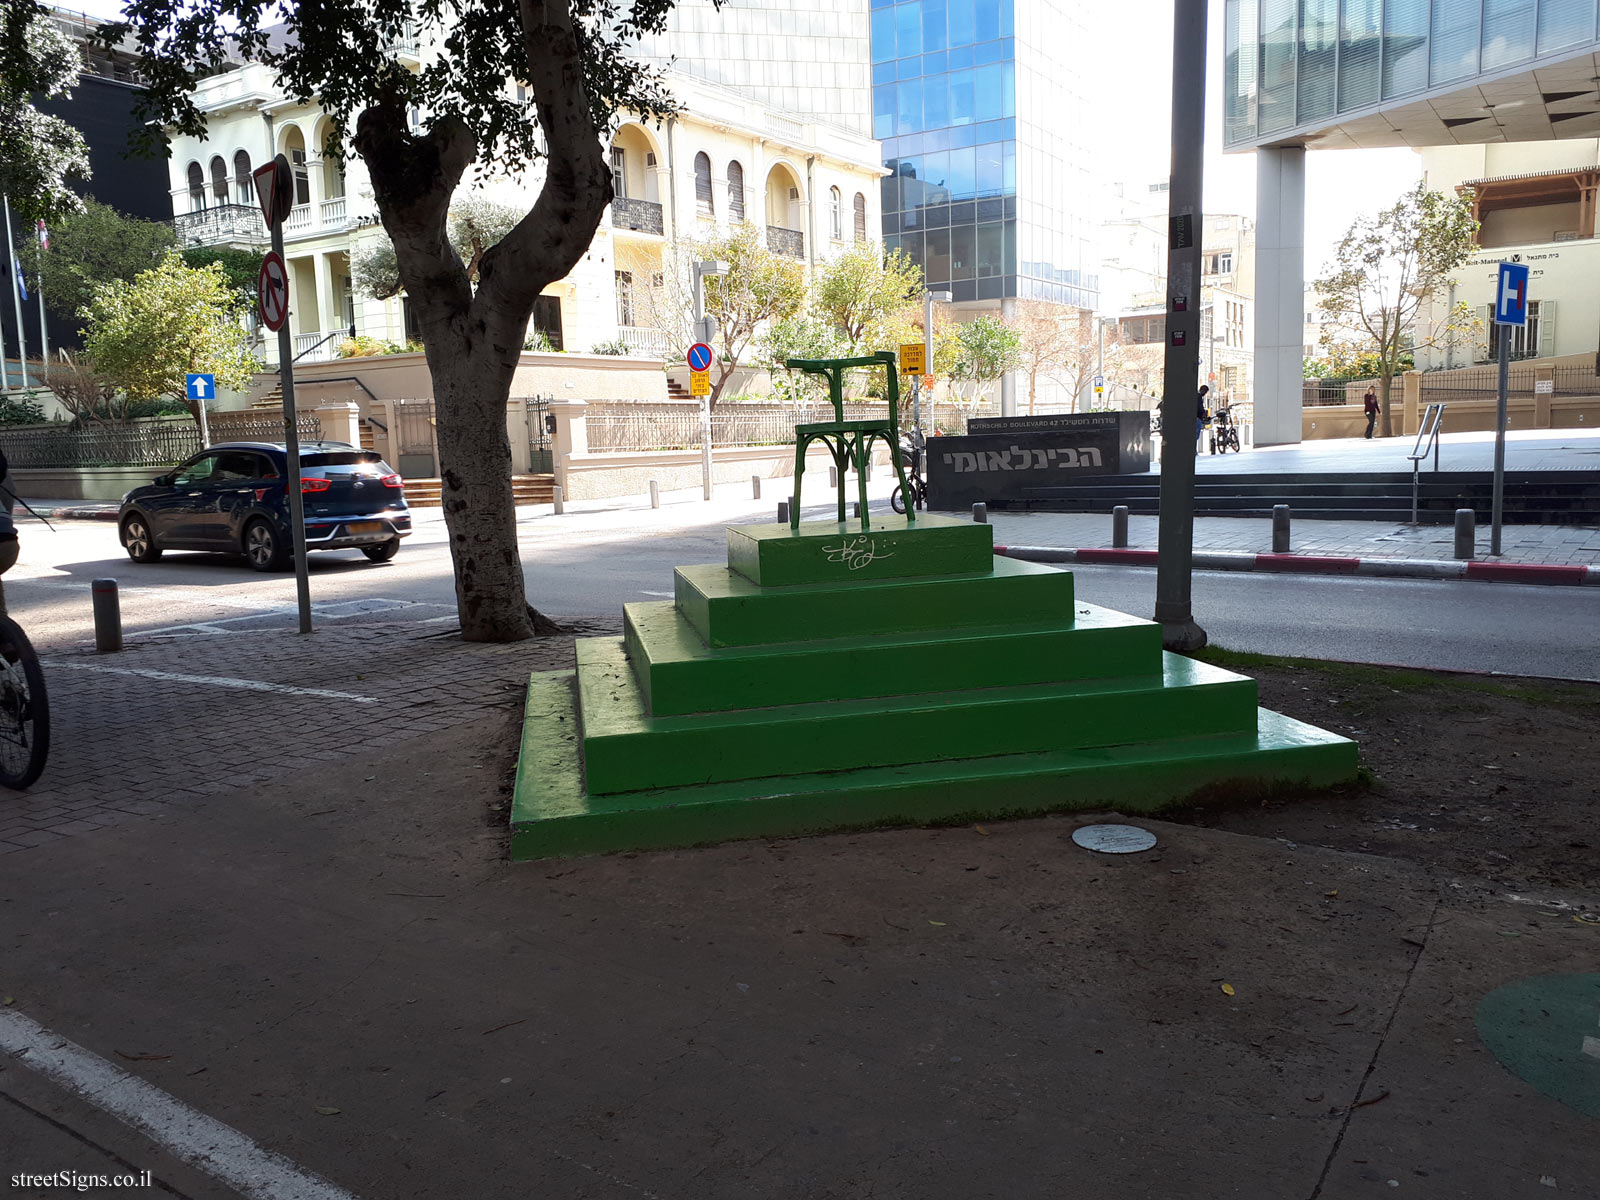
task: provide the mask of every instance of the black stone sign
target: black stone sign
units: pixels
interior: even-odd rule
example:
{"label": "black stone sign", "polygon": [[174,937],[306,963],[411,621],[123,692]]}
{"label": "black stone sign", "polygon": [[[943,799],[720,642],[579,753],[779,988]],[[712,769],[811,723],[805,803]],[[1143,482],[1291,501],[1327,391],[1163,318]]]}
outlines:
{"label": "black stone sign", "polygon": [[1059,485],[1093,476],[1144,473],[1150,469],[1149,413],[1140,411],[1051,416],[972,419],[967,436],[930,438],[927,444],[927,473],[931,509],[960,510],[980,501],[997,508],[1026,501],[1029,489]]}

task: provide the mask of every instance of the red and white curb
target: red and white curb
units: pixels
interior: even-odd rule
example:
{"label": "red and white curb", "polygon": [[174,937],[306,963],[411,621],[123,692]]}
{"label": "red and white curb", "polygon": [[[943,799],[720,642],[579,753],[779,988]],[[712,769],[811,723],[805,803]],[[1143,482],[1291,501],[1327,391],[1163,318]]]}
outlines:
{"label": "red and white curb", "polygon": [[[1477,561],[1427,560],[1262,553],[1239,553],[1198,551],[1193,554],[1193,568],[1203,570],[1252,571],[1442,579],[1464,579],[1549,585],[1600,585],[1600,566],[1500,563]],[[996,545],[994,553],[1017,559],[1045,563],[1072,562],[1090,565],[1156,566],[1159,552],[1153,549],[1109,548],[1062,548]]]}

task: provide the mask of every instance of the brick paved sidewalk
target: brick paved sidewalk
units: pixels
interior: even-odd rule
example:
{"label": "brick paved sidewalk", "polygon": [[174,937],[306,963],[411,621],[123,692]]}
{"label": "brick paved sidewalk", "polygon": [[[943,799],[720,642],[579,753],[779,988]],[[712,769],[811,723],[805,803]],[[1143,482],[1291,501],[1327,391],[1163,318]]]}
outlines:
{"label": "brick paved sidewalk", "polygon": [[133,641],[119,654],[41,645],[51,705],[52,745],[45,774],[27,793],[0,792],[0,855],[203,802],[304,769],[312,762],[345,760],[381,746],[475,721],[520,705],[529,671],[571,666],[572,638],[539,639],[508,645],[471,644],[401,624],[375,624],[352,628],[329,628],[304,638],[290,633]]}

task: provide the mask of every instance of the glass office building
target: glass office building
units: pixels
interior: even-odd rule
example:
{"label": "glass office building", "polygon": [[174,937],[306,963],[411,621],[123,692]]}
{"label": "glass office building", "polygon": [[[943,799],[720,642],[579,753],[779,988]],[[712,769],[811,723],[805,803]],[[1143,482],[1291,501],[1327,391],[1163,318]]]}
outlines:
{"label": "glass office building", "polygon": [[[1224,142],[1228,148],[1289,139],[1344,118],[1452,91],[1470,82],[1562,60],[1600,40],[1600,17],[1595,0],[1227,0],[1225,15]],[[1444,120],[1451,129],[1473,124],[1485,118],[1467,108]]]}
{"label": "glass office building", "polygon": [[[902,249],[922,266],[929,288],[950,290],[956,303],[1028,298],[1096,308],[1098,282],[1091,270],[1092,213],[1088,153],[1073,131],[1089,127],[1086,100],[1074,71],[1063,69],[1059,47],[1082,44],[1085,25],[1073,0],[890,0],[871,0],[872,134],[882,142],[888,175],[881,185],[885,248]],[[1046,39],[1058,50],[1045,53]]]}

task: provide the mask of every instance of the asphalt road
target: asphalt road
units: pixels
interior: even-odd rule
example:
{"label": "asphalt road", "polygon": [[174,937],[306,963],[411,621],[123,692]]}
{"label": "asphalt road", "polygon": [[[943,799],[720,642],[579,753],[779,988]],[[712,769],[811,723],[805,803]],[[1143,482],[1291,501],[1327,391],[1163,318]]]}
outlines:
{"label": "asphalt road", "polygon": [[[1194,577],[1194,612],[1214,643],[1234,649],[1341,660],[1600,680],[1600,589],[1466,582],[1201,572]],[[31,521],[24,525],[22,559],[5,580],[8,604],[38,641],[47,646],[93,640],[89,582],[102,576],[118,579],[126,631],[201,636],[237,636],[295,627],[294,575],[261,575],[224,556],[170,552],[161,563],[138,565],[124,557],[110,523],[61,521],[52,532]],[[611,510],[553,517],[544,510],[525,512],[518,525],[531,602],[556,617],[614,614],[627,601],[670,597],[673,566],[723,558],[722,521],[752,518],[768,504],[737,513],[719,500],[714,524],[695,525],[696,507],[685,499],[655,512],[618,505]],[[404,620],[454,624],[453,586],[444,529],[436,514],[425,514],[393,563],[374,565],[354,551],[311,555],[310,574],[317,623]],[[1087,600],[1147,618],[1153,609],[1155,573],[1147,568],[1077,567],[1078,595]]]}

